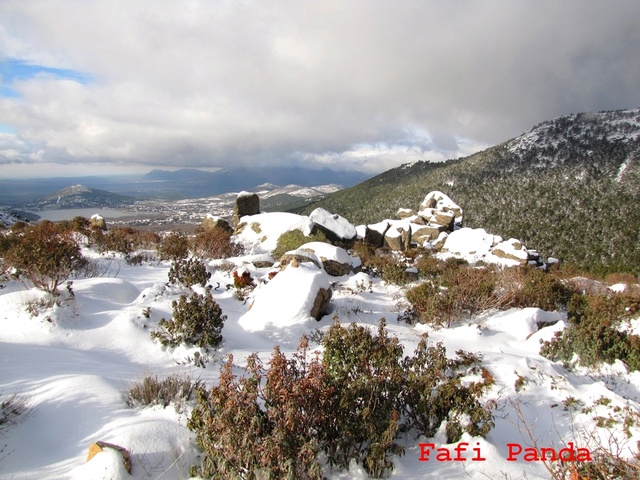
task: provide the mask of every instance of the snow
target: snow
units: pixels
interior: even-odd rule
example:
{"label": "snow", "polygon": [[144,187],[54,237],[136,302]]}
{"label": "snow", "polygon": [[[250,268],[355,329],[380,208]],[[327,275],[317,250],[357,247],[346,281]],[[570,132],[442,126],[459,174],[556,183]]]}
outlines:
{"label": "snow", "polygon": [[[241,219],[248,224],[238,238],[256,250],[249,256],[225,260],[248,270],[258,286],[243,299],[223,286],[233,283],[230,271],[211,261],[213,295],[227,317],[223,330],[223,343],[206,368],[197,368],[185,360],[199,349],[183,346],[173,349],[163,347],[148,335],[162,318],[171,317],[171,303],[186,289],[166,284],[170,263],[146,263],[140,266],[128,266],[122,257],[115,257],[101,277],[72,279],[75,298],[66,298],[61,304],[33,317],[26,308],[44,298],[42,293],[8,280],[0,291],[0,392],[5,395],[19,394],[31,405],[31,414],[3,430],[0,451],[0,479],[125,479],[188,478],[189,467],[199,461],[193,433],[186,428],[189,411],[178,413],[174,407],[127,407],[122,394],[146,376],[190,375],[212,386],[217,382],[220,364],[229,352],[240,365],[254,351],[265,362],[276,344],[289,356],[295,351],[301,334],[328,330],[335,315],[342,324],[355,323],[373,328],[385,317],[390,334],[397,337],[409,355],[414,351],[423,333],[428,333],[431,342],[442,342],[451,357],[460,349],[478,354],[496,382],[481,400],[494,406],[495,426],[485,439],[465,435],[462,440],[480,449],[487,462],[470,461],[460,462],[420,461],[420,443],[433,442],[439,447],[447,447],[443,428],[431,439],[403,436],[405,456],[393,458],[392,480],[482,478],[514,478],[545,479],[550,477],[542,462],[507,461],[509,442],[530,446],[532,441],[519,419],[518,411],[528,422],[537,445],[559,447],[571,441],[580,446],[595,449],[597,438],[608,444],[608,434],[623,447],[623,454],[631,458],[640,435],[636,426],[629,427],[629,438],[624,432],[622,414],[614,408],[640,409],[640,372],[630,372],[620,363],[598,369],[569,371],[539,355],[540,340],[547,340],[565,327],[565,314],[531,308],[491,311],[441,329],[395,321],[407,306],[402,289],[362,272],[342,277],[332,277],[308,262],[288,267],[269,280],[270,269],[260,269],[250,264],[255,252],[267,252],[282,232],[295,228],[309,228],[309,218],[291,214],[262,214]],[[450,251],[471,259],[488,258],[490,249],[502,240],[482,230],[460,229],[450,234],[446,242]],[[124,471],[119,453],[108,449],[86,462],[89,445],[99,440],[128,448],[132,461],[131,476]],[[332,287],[330,313],[317,322],[308,314],[318,289]],[[324,468],[328,479],[367,479],[362,467],[354,464],[348,472]],[[316,255],[344,260],[347,252],[311,243]],[[565,400],[572,397],[593,408],[591,413],[563,408]],[[596,427],[596,416],[621,418],[610,430]],[[85,248],[84,253],[95,261],[103,257]],[[601,396],[611,400],[610,407],[596,403]],[[638,319],[629,328],[638,329]]]}
{"label": "snow", "polygon": [[316,208],[309,216],[310,220],[315,223],[326,228],[336,234],[340,239],[350,240],[356,237],[357,233],[355,227],[347,220],[343,217],[337,214],[333,214],[322,208]]}
{"label": "snow", "polygon": [[320,261],[331,260],[343,264],[350,265],[354,270],[362,265],[361,260],[357,257],[352,257],[347,251],[342,248],[338,247],[322,242],[309,242],[299,247],[296,251],[289,253],[294,253],[310,251],[314,253],[318,257]]}
{"label": "snow", "polygon": [[308,217],[285,212],[274,212],[249,216],[245,216],[240,219],[240,223],[246,223],[247,225],[237,237],[238,242],[244,245],[252,254],[269,253],[276,247],[278,239],[283,233],[297,229],[302,231],[306,235],[311,234],[312,223]]}
{"label": "snow", "polygon": [[[270,328],[282,328],[308,325],[307,330],[313,329],[313,324],[318,323],[309,314],[319,289],[329,289],[329,278],[327,274],[310,263],[302,263],[297,267],[289,266],[278,274],[268,283],[259,288],[249,310],[239,318],[238,324],[244,329],[250,332],[264,330]],[[305,330],[296,329],[303,335]]]}

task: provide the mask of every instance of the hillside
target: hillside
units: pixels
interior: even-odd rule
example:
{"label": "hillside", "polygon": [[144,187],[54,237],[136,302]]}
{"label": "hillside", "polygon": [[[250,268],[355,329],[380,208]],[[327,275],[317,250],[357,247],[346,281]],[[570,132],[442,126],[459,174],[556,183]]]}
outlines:
{"label": "hillside", "polygon": [[103,208],[108,207],[115,208],[130,205],[134,200],[130,197],[103,190],[91,188],[78,184],[60,190],[50,195],[41,198],[37,200],[23,205],[22,208],[35,211],[54,209],[67,209],[99,207]]}
{"label": "hillside", "polygon": [[418,162],[392,169],[354,187],[336,193],[303,211],[320,206],[351,219],[355,223],[372,223],[394,215],[399,208],[418,204],[426,191],[441,190],[465,207],[465,226],[482,227],[506,238],[513,237],[523,239],[547,256],[553,256],[596,272],[625,271],[640,273],[640,249],[638,235],[640,218],[640,109],[576,114],[541,123],[518,137],[465,158],[441,163]]}

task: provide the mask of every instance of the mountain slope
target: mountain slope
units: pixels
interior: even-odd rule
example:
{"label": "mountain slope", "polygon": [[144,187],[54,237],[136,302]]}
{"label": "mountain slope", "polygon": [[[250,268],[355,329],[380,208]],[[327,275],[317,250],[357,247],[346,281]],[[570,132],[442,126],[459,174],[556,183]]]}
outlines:
{"label": "mountain slope", "polygon": [[133,202],[132,198],[127,196],[118,194],[103,190],[90,188],[78,184],[70,186],[58,191],[51,195],[47,196],[23,206],[24,209],[33,210],[68,209],[97,207],[101,208],[108,207],[114,208],[129,205]]}
{"label": "mountain slope", "polygon": [[516,138],[468,157],[439,164],[420,162],[395,168],[354,187],[340,191],[315,205],[345,216],[355,223],[370,223],[394,216],[400,207],[415,208],[430,190],[442,190],[465,209],[465,226],[485,228],[495,234],[523,239],[547,256],[553,256],[596,272],[627,271],[640,274],[640,248],[639,243],[640,205],[640,109],[619,111],[575,114],[542,123]]}

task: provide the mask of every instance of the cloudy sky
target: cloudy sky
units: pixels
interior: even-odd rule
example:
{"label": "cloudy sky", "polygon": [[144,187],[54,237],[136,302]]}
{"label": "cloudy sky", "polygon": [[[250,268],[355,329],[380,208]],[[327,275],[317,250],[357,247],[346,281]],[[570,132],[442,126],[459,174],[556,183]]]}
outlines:
{"label": "cloudy sky", "polygon": [[234,165],[302,165],[378,172],[409,161],[454,159],[516,136],[539,122],[569,113],[640,107],[640,2],[621,0],[395,0],[0,0],[0,177],[53,176],[144,171],[157,167],[226,167]]}

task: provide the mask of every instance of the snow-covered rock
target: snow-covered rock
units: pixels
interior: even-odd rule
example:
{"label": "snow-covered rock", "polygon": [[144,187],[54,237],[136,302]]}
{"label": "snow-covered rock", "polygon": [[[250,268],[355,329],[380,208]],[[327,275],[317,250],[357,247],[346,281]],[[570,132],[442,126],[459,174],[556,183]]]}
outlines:
{"label": "snow-covered rock", "polygon": [[330,289],[329,277],[326,272],[309,263],[303,263],[295,267],[290,266],[276,275],[270,282],[261,286],[256,290],[254,300],[249,310],[241,316],[238,322],[241,327],[247,331],[259,331],[271,328],[282,328],[315,322],[312,313],[320,295],[325,298]]}
{"label": "snow-covered rock", "polygon": [[241,222],[237,227],[235,231],[235,240],[246,248],[248,253],[253,254],[270,253],[275,249],[278,239],[283,233],[297,229],[302,231],[306,235],[310,235],[312,228],[312,223],[308,217],[285,212],[273,212],[249,216],[242,217]]}
{"label": "snow-covered rock", "polygon": [[317,208],[308,216],[314,225],[322,231],[329,241],[339,243],[352,244],[355,240],[357,236],[356,228],[345,218],[337,214],[333,214],[322,208]]}
{"label": "snow-covered rock", "polygon": [[360,258],[349,255],[347,251],[341,248],[322,242],[310,242],[303,245],[296,250],[291,252],[287,252],[288,254],[301,255],[313,255],[314,258],[319,260],[324,269],[329,275],[336,276],[342,276],[359,270],[362,264]]}

